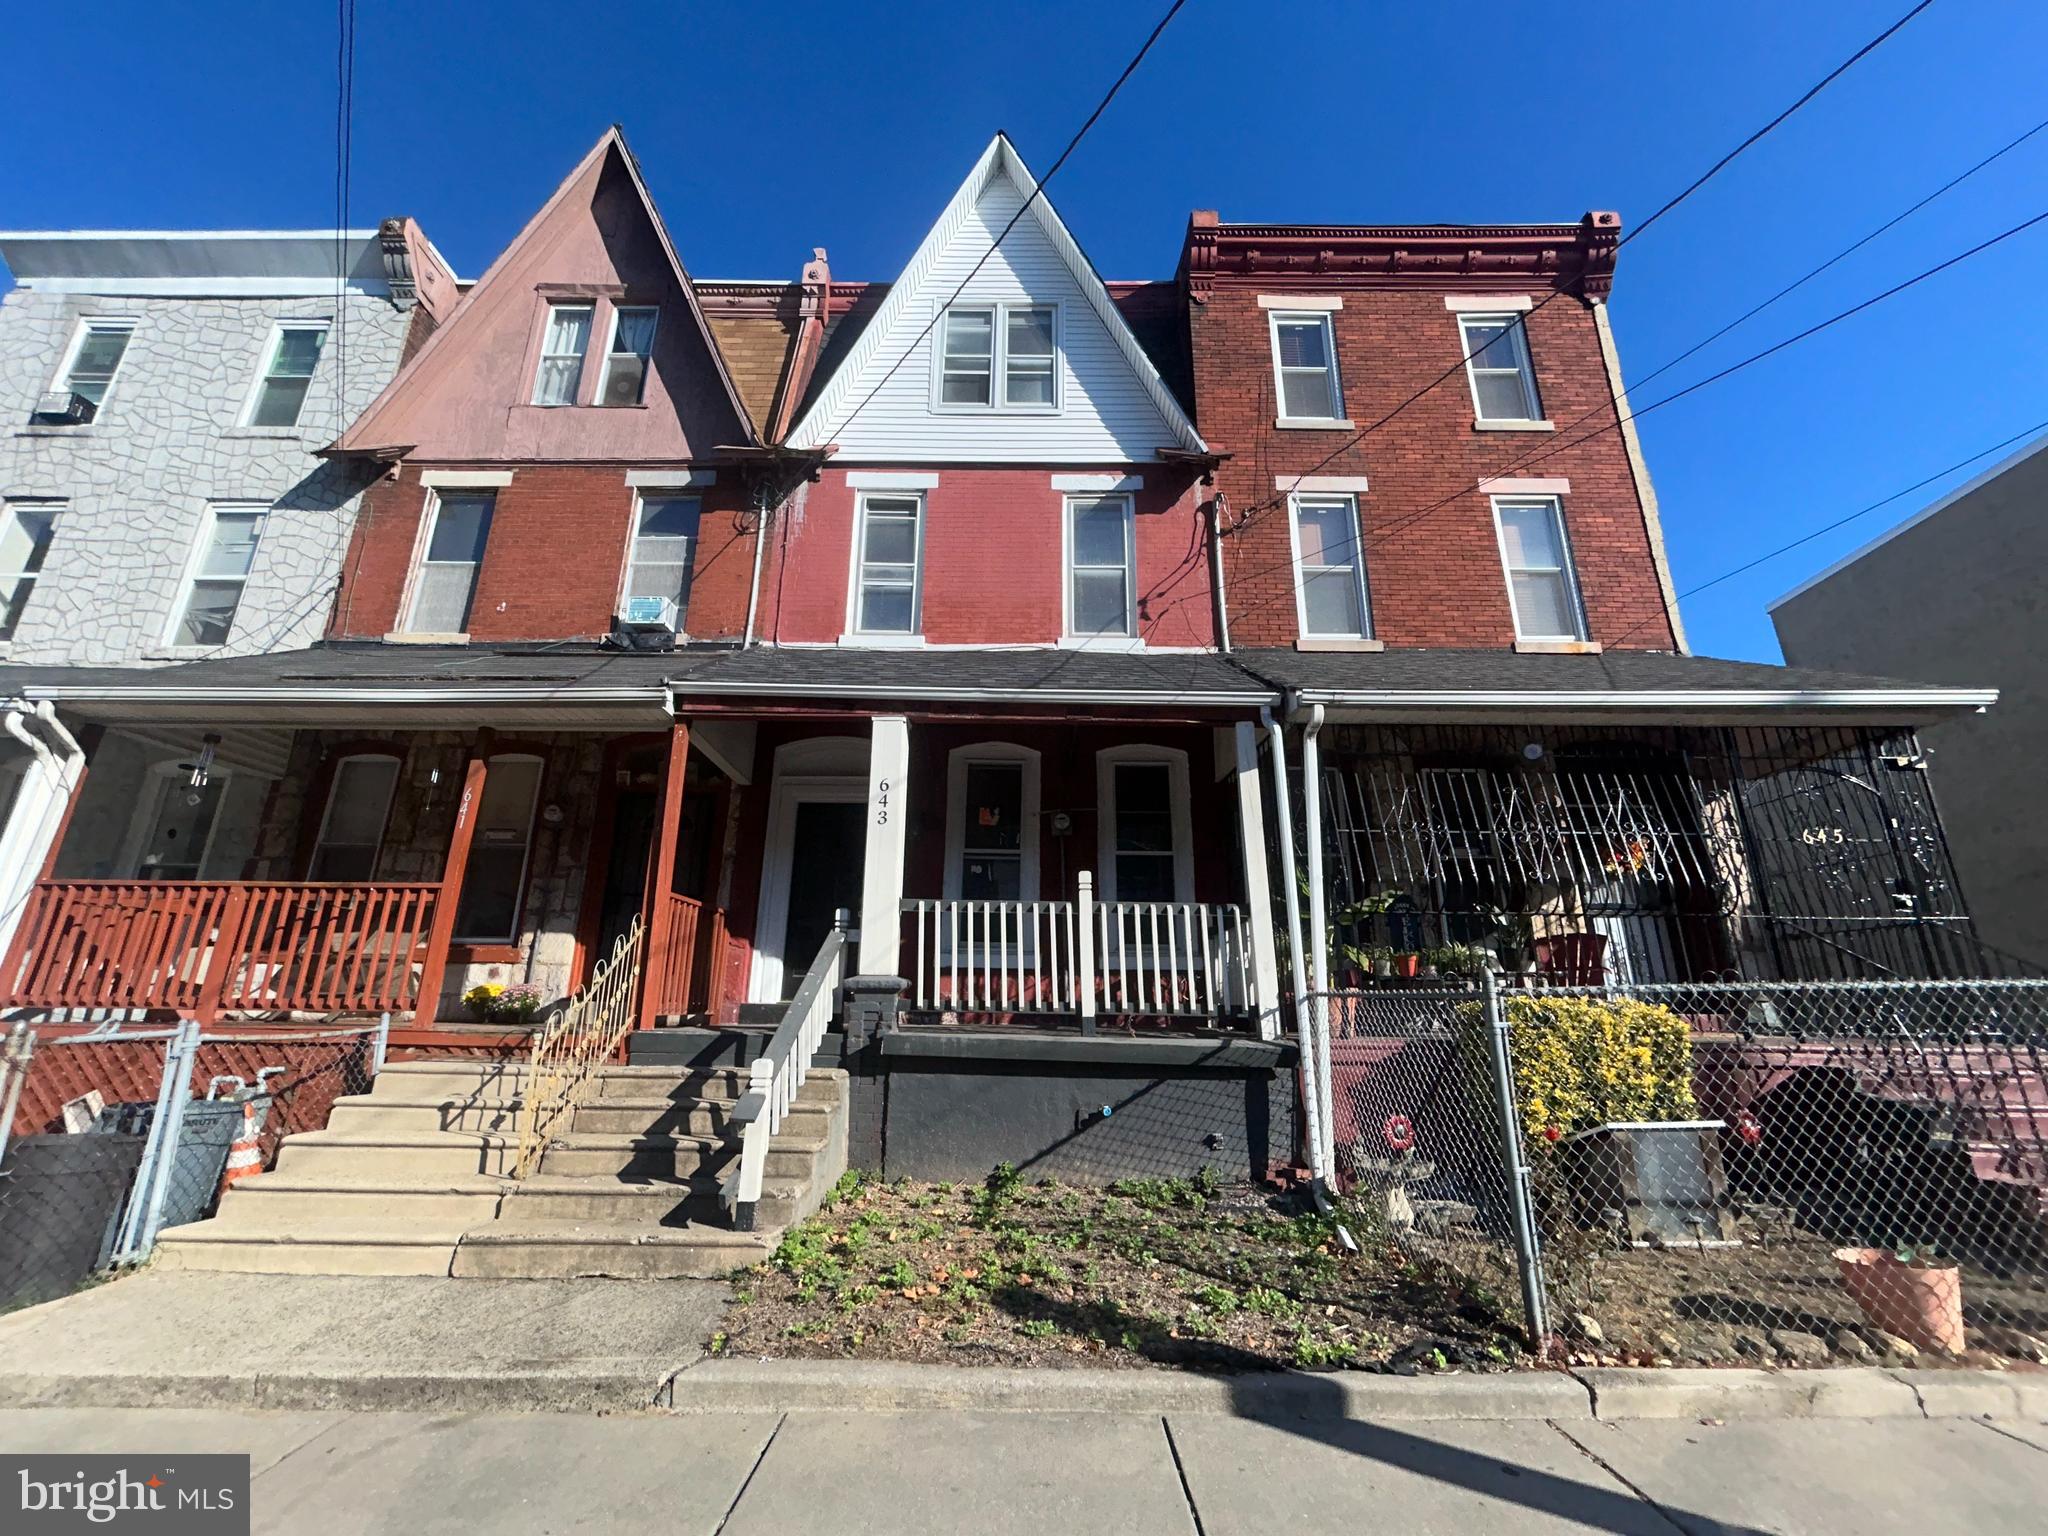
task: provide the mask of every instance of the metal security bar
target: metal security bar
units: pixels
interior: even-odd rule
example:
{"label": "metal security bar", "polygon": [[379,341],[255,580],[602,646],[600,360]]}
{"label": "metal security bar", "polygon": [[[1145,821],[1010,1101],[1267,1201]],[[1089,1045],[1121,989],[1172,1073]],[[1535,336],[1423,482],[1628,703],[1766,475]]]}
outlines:
{"label": "metal security bar", "polygon": [[1841,729],[1430,726],[1333,727],[1320,780],[1329,857],[1336,978],[1362,985],[1412,969],[1473,977],[1487,967],[1552,983],[1637,985],[1721,979],[1871,979],[2034,974],[1977,941],[1955,879],[1917,744],[1911,734]]}
{"label": "metal security bar", "polygon": [[552,1013],[535,1034],[521,1094],[518,1124],[519,1145],[512,1176],[521,1180],[534,1174],[549,1143],[572,1123],[576,1110],[594,1090],[601,1068],[614,1059],[633,1025],[643,948],[643,924],[637,915],[626,933],[617,940],[610,955],[595,967],[582,989]]}

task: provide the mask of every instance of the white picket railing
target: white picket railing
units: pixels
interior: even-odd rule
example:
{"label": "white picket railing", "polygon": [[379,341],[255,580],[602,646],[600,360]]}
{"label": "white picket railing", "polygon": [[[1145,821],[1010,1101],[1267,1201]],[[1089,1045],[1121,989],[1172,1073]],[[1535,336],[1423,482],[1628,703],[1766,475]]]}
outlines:
{"label": "white picket railing", "polygon": [[811,964],[768,1047],[751,1063],[748,1090],[735,1104],[730,1121],[741,1133],[741,1150],[737,1173],[728,1191],[734,1224],[739,1230],[753,1230],[757,1203],[761,1195],[770,1145],[795,1101],[837,1007],[849,934],[843,911]]}
{"label": "white picket railing", "polygon": [[1077,901],[904,900],[903,966],[911,983],[908,1003],[913,1010],[1080,1015],[1086,1022],[1101,1012],[1135,1015],[1220,1017],[1256,1011],[1248,927],[1242,909],[1234,905],[1176,902],[1095,902],[1091,872],[1083,871]]}

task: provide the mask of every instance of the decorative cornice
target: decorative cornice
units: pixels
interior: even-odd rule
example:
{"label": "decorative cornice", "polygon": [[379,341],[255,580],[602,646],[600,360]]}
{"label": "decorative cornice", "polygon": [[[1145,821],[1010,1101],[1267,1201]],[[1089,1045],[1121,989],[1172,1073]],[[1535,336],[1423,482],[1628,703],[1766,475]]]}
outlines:
{"label": "decorative cornice", "polygon": [[388,283],[393,307],[408,312],[417,303],[417,292],[404,218],[388,218],[379,223],[378,240],[383,270]]}
{"label": "decorative cornice", "polygon": [[1198,211],[1191,217],[1182,254],[1181,273],[1191,301],[1202,303],[1215,288],[1255,286],[1267,290],[1318,287],[1455,289],[1477,283],[1566,290],[1588,301],[1604,299],[1611,290],[1621,223],[1618,213],[1590,212],[1574,225],[1435,225],[1359,226],[1221,223],[1213,212]]}

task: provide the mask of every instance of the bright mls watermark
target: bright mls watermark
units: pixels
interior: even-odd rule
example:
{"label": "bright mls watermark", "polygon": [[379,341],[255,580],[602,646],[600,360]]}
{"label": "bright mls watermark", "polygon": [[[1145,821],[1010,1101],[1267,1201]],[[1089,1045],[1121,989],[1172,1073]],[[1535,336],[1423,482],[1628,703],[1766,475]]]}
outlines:
{"label": "bright mls watermark", "polygon": [[60,1536],[96,1532],[147,1532],[162,1536],[246,1536],[250,1529],[249,1494],[251,1475],[249,1455],[0,1455],[0,1517],[0,1530],[11,1536]]}

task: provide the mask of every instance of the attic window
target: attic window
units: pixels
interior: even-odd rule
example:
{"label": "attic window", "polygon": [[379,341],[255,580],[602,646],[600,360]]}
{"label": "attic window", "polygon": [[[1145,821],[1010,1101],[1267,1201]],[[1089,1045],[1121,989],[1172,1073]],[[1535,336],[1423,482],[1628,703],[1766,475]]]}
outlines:
{"label": "attic window", "polygon": [[598,394],[599,402],[606,406],[634,406],[641,403],[656,329],[658,310],[653,307],[623,307],[615,310],[612,337]]}
{"label": "attic window", "polygon": [[592,327],[593,307],[588,304],[556,304],[550,306],[532,403],[544,406],[576,405],[584,357]]}
{"label": "attic window", "polygon": [[944,314],[936,405],[941,410],[986,410],[1057,411],[1059,399],[1059,360],[1056,307],[1047,305],[1005,304],[954,307]]}

